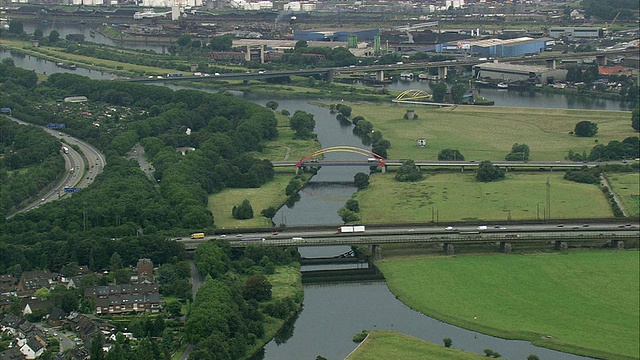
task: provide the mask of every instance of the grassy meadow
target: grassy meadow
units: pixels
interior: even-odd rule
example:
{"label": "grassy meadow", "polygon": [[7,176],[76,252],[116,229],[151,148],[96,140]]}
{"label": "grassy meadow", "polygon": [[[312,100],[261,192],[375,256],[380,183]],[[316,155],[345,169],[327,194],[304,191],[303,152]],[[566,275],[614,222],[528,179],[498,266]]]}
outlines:
{"label": "grassy meadow", "polygon": [[612,216],[612,211],[607,199],[596,185],[574,183],[563,179],[563,173],[558,172],[550,173],[508,173],[504,181],[484,183],[475,180],[475,173],[437,173],[428,175],[421,182],[407,183],[394,181],[394,173],[376,174],[370,178],[370,187],[356,193],[355,197],[359,202],[361,211],[360,216],[363,223],[428,222],[432,220],[432,210],[437,213],[439,222],[485,220],[507,221],[510,215],[512,220],[522,220],[543,219],[546,200],[546,183],[548,178],[551,185],[551,218],[603,218]]}
{"label": "grassy meadow", "polygon": [[[631,113],[620,111],[601,111],[579,110],[461,106],[441,108],[418,106],[360,103],[348,103],[352,108],[352,116],[363,116],[374,125],[374,129],[381,131],[385,139],[390,140],[389,158],[396,159],[410,158],[414,159],[435,160],[440,150],[447,148],[458,149],[467,160],[504,160],[514,143],[527,144],[531,148],[530,161],[550,161],[563,160],[571,148],[578,153],[589,152],[596,143],[606,144],[612,140],[621,141],[628,136],[638,136],[631,126]],[[598,123],[598,134],[592,138],[581,138],[568,133],[574,130],[575,124],[584,120]],[[419,118],[411,121],[403,119],[407,109],[414,109]],[[415,141],[420,138],[426,139],[426,147],[418,148]]]}
{"label": "grassy meadow", "polygon": [[496,336],[530,340],[537,345],[607,359],[630,359],[639,357],[640,313],[640,258],[637,250],[627,251],[582,251],[563,253],[542,253],[523,255],[490,254],[447,257],[398,257],[384,259],[375,263],[382,271],[392,292],[404,303],[416,310],[446,322]]}
{"label": "grassy meadow", "polygon": [[606,174],[607,180],[611,188],[622,203],[629,217],[630,216],[640,216],[640,176],[636,173],[632,173],[630,174]]}
{"label": "grassy meadow", "polygon": [[479,360],[487,357],[480,355],[467,352],[458,349],[446,348],[443,346],[426,341],[396,332],[385,330],[377,330],[369,333],[368,337],[359,345],[357,349],[348,356],[345,360],[368,360],[391,359],[416,360],[439,360],[443,359],[458,360]]}

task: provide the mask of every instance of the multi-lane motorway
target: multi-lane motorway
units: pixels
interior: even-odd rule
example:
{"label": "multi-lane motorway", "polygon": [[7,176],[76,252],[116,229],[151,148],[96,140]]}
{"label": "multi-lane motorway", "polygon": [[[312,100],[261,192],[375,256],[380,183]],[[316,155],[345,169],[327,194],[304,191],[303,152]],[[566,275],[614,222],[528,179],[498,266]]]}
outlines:
{"label": "multi-lane motorway", "polygon": [[[47,202],[70,196],[72,193],[65,192],[65,188],[75,188],[80,189],[85,188],[91,184],[96,176],[103,171],[106,161],[105,156],[94,147],[78,139],[72,137],[58,130],[40,126],[40,127],[53,136],[61,140],[61,150],[63,146],[69,149],[67,153],[61,153],[64,157],[66,171],[64,176],[55,187],[45,193],[40,195],[37,199],[22,209],[8,216],[10,217],[16,214],[30,210]],[[9,116],[8,118],[23,125],[37,126]],[[80,152],[76,151],[74,147],[78,148]]]}
{"label": "multi-lane motorway", "polygon": [[174,240],[182,243],[189,249],[193,249],[201,242],[214,239],[225,239],[231,242],[231,246],[242,247],[252,243],[259,243],[269,246],[316,246],[339,245],[397,243],[426,242],[463,242],[467,240],[478,241],[484,240],[493,241],[507,240],[512,241],[521,241],[530,240],[543,241],[555,239],[580,240],[595,239],[626,239],[637,241],[640,236],[640,231],[637,223],[617,223],[595,222],[596,223],[536,224],[496,224],[449,226],[445,225],[437,226],[415,226],[411,227],[403,226],[367,227],[365,232],[340,234],[336,229],[293,229],[277,232],[231,233],[205,236],[204,239],[179,238]]}

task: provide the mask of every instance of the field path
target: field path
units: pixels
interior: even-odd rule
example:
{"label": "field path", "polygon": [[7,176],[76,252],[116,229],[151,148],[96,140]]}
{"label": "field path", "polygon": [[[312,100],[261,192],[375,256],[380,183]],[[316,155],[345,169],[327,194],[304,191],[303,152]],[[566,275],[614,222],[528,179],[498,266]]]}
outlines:
{"label": "field path", "polygon": [[614,200],[621,211],[624,217],[628,217],[628,215],[621,201],[619,200],[614,191],[613,191],[605,177],[601,175],[600,177],[600,181],[602,186],[606,186],[610,191],[612,195]]}

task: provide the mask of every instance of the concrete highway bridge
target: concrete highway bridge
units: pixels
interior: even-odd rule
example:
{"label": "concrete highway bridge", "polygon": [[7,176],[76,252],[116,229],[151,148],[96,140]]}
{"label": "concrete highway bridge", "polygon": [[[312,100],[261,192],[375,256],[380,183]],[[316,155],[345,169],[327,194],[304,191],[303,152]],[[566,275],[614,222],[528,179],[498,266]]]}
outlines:
{"label": "concrete highway bridge", "polygon": [[[185,81],[241,80],[248,83],[252,80],[264,80],[270,78],[289,76],[310,76],[319,75],[324,76],[327,81],[333,81],[334,74],[340,72],[375,72],[378,80],[384,80],[384,71],[395,71],[417,69],[438,68],[441,76],[446,76],[447,68],[458,66],[470,66],[487,62],[487,60],[480,60],[476,58],[465,58],[465,59],[434,62],[428,62],[402,63],[383,65],[341,67],[274,71],[262,71],[254,73],[222,73],[210,76],[197,76],[151,77],[125,80],[123,81],[148,83],[174,81]],[[623,49],[619,50],[563,54],[556,54],[552,56],[546,56],[543,52],[536,57],[528,58],[518,57],[500,58],[499,61],[504,63],[515,62],[522,64],[535,62],[537,63],[544,62],[550,66],[554,66],[555,62],[564,58],[589,58],[596,57],[601,63],[605,63],[608,56],[617,56],[627,54],[637,54],[639,49]]]}
{"label": "concrete highway bridge", "polygon": [[[622,249],[625,243],[638,243],[640,234],[637,228],[626,228],[607,231],[598,230],[593,231],[581,227],[577,229],[553,230],[534,232],[529,230],[501,232],[470,231],[426,233],[401,232],[382,234],[353,233],[345,234],[317,235],[310,234],[304,237],[278,237],[258,238],[254,237],[229,241],[233,248],[242,248],[252,245],[287,247],[316,246],[369,246],[373,255],[380,257],[380,245],[391,244],[432,244],[436,247],[441,247],[446,254],[454,255],[456,245],[491,244],[495,245],[501,252],[510,253],[513,247],[533,244],[550,246],[557,250],[566,250],[570,244],[587,244]],[[187,250],[195,250],[199,244],[207,240],[186,239],[181,241]]]}

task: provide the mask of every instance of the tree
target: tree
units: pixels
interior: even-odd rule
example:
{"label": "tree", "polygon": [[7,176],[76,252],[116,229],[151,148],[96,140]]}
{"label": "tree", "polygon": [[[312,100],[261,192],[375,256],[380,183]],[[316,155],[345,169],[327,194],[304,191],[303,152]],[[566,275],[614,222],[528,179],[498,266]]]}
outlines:
{"label": "tree", "polygon": [[60,35],[58,31],[56,30],[52,30],[49,35],[48,40],[49,38],[49,43],[55,44],[56,43],[59,41]]}
{"label": "tree", "polygon": [[418,181],[423,179],[423,175],[419,167],[414,164],[416,163],[412,160],[405,160],[402,164],[398,170],[395,177],[395,181],[406,182],[413,182]]}
{"label": "tree", "polygon": [[511,151],[510,153],[506,155],[505,160],[510,161],[527,161],[529,160],[529,156],[530,150],[528,145],[526,144],[521,144],[515,143],[512,147]]}
{"label": "tree", "polygon": [[592,137],[596,135],[598,130],[598,128],[597,124],[589,121],[581,121],[575,125],[574,134],[579,137]]}
{"label": "tree", "polygon": [[446,347],[447,348],[451,347],[452,343],[452,339],[448,338],[444,338],[443,340],[445,348]]}
{"label": "tree", "polygon": [[24,30],[23,31],[23,26],[22,22],[16,20],[12,20],[9,24],[8,32],[12,34],[16,34],[19,35],[23,34]]}
{"label": "tree", "polygon": [[356,213],[360,211],[359,204],[359,202],[355,199],[350,199],[346,201],[345,208]]}
{"label": "tree", "polygon": [[93,338],[91,342],[90,355],[90,359],[95,360],[102,360],[104,359],[104,355],[103,348],[104,340],[101,333],[99,331]]}
{"label": "tree", "polygon": [[234,206],[232,210],[232,214],[233,218],[238,219],[250,219],[254,216],[252,207],[249,200],[245,199],[240,205],[236,206]]}
{"label": "tree", "polygon": [[368,187],[370,183],[370,176],[362,172],[359,172],[354,175],[354,183],[356,187],[360,190],[364,189]]}
{"label": "tree", "polygon": [[504,170],[503,170],[498,167],[493,165],[491,161],[483,161],[479,164],[479,168],[476,177],[477,181],[486,182],[496,181],[504,178],[505,174]]}
{"label": "tree", "polygon": [[304,111],[297,110],[290,119],[290,128],[297,133],[295,133],[294,138],[303,139],[308,139],[314,136],[313,132],[315,127],[315,121],[313,115]]}
{"label": "tree", "polygon": [[271,100],[273,101],[269,101],[264,105],[268,108],[275,111],[278,107],[279,106],[278,102]]}
{"label": "tree", "polygon": [[632,114],[631,123],[632,127],[635,131],[640,132],[640,108],[637,108],[633,110]]}
{"label": "tree", "polygon": [[36,28],[33,35],[34,39],[39,40],[43,38],[43,32],[41,28]]}
{"label": "tree", "polygon": [[451,94],[452,100],[454,104],[458,104],[461,103],[466,92],[466,87],[461,84],[457,84],[451,87]]}
{"label": "tree", "polygon": [[271,293],[272,286],[268,279],[263,275],[253,275],[246,280],[243,292],[243,297],[247,300],[254,299],[260,301],[270,300],[272,296],[272,291]]}
{"label": "tree", "polygon": [[185,35],[181,35],[176,41],[177,44],[182,47],[189,45],[191,42],[191,36],[187,34],[183,34]]}
{"label": "tree", "polygon": [[442,82],[437,83],[433,88],[433,93],[432,98],[434,102],[443,102],[446,94],[447,88],[446,84]]}
{"label": "tree", "polygon": [[307,48],[308,46],[308,45],[307,41],[304,40],[300,40],[296,42],[294,47],[294,51],[298,51],[304,48]]}
{"label": "tree", "polygon": [[268,219],[271,219],[276,215],[277,211],[275,207],[271,206],[261,211],[261,215]]}
{"label": "tree", "polygon": [[449,148],[441,150],[438,154],[438,160],[441,161],[462,161],[465,159],[463,155],[456,149],[447,149]]}
{"label": "tree", "polygon": [[351,210],[350,210],[345,207],[343,207],[338,210],[338,214],[341,218],[344,223],[359,221],[360,219],[356,213]]}
{"label": "tree", "polygon": [[539,360],[539,357],[538,356],[534,354],[530,354],[527,358],[527,360]]}

